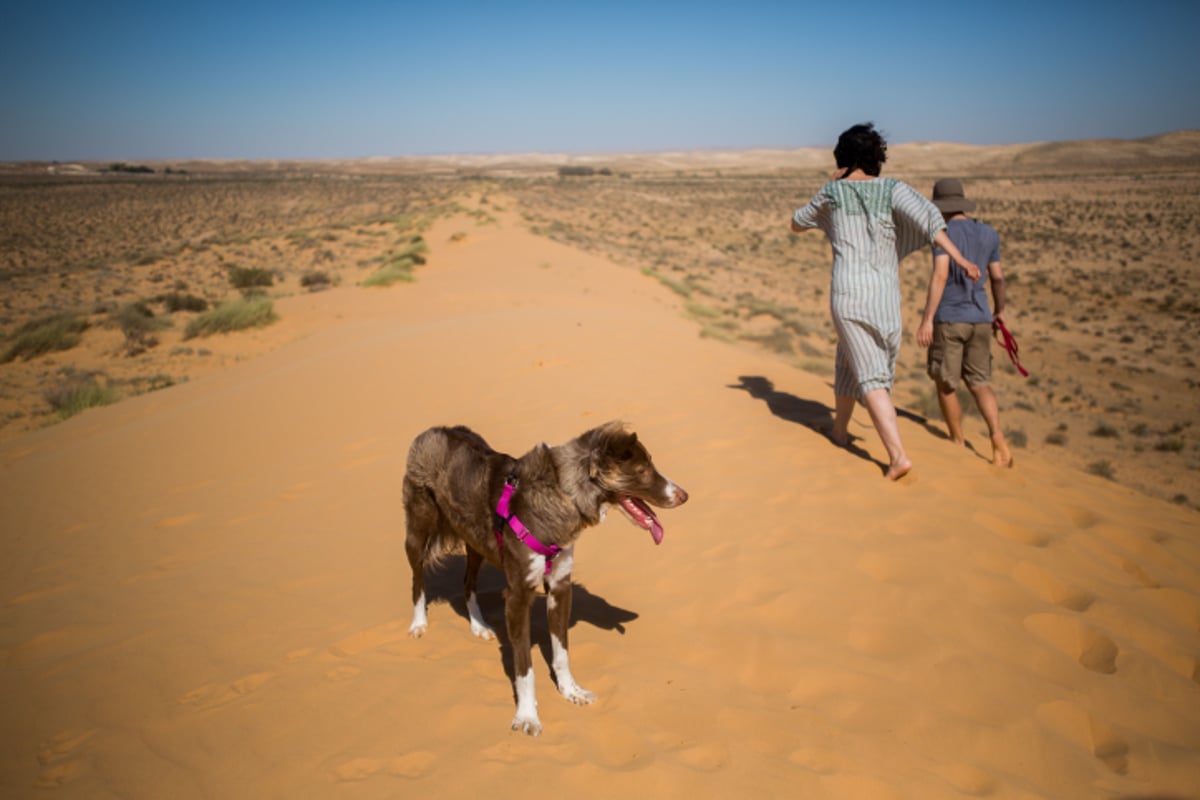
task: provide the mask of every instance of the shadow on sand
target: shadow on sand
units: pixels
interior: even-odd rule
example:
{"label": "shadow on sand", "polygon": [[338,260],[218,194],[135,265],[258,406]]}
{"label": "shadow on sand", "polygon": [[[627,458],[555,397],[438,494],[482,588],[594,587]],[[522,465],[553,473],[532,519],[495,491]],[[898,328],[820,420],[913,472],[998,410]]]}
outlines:
{"label": "shadow on sand", "polygon": [[[751,397],[764,401],[771,413],[782,419],[802,425],[828,438],[833,426],[834,409],[820,402],[796,396],[776,389],[770,379],[762,376],[739,376],[737,384],[730,384],[728,388],[746,391]],[[930,424],[926,418],[907,410],[896,407],[898,416],[918,423],[929,433],[940,439],[948,439],[945,433]],[[888,465],[871,457],[869,453],[856,444],[857,437],[852,435],[844,450],[879,467],[882,473],[886,474]]]}
{"label": "shadow on sand", "polygon": [[[477,587],[478,601],[485,620],[496,632],[505,671],[510,679],[514,678],[512,651],[506,629],[504,613],[504,576],[499,570],[485,563],[480,572]],[[466,560],[462,554],[447,557],[438,568],[426,569],[425,584],[427,603],[446,602],[462,620],[463,627],[470,625],[463,588]],[[636,612],[614,606],[579,583],[573,583],[570,628],[582,622],[604,630],[613,630],[623,635],[626,624],[639,618]],[[547,665],[554,664],[547,621],[546,596],[540,594],[532,605],[530,625],[531,644],[540,650]]]}

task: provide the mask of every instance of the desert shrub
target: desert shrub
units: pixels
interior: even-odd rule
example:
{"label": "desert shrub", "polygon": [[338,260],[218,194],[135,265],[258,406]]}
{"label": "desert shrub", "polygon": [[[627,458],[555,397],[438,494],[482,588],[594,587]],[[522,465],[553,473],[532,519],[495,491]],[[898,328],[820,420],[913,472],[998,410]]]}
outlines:
{"label": "desert shrub", "polygon": [[1185,443],[1183,439],[1174,437],[1169,437],[1161,440],[1154,445],[1155,450],[1161,452],[1171,452],[1175,453],[1180,452],[1184,449]]}
{"label": "desert shrub", "polygon": [[650,268],[643,268],[641,271],[643,275],[654,278],[671,290],[682,297],[687,298],[691,295],[692,289],[689,285],[674,280]]}
{"label": "desert shrub", "polygon": [[318,291],[327,288],[331,285],[331,280],[328,274],[324,272],[315,270],[304,273],[301,278],[300,282],[301,286],[307,288],[311,291]]}
{"label": "desert shrub", "polygon": [[414,262],[405,256],[394,259],[364,280],[361,285],[368,287],[386,287],[398,282],[414,282],[413,269]]}
{"label": "desert shrub", "polygon": [[1023,449],[1027,447],[1028,438],[1026,432],[1021,429],[1011,429],[1004,432],[1006,440],[1014,447]]}
{"label": "desert shrub", "polygon": [[792,342],[792,337],[785,325],[779,325],[768,334],[758,335],[742,335],[743,339],[757,343],[772,352],[789,355],[794,353],[794,348]]}
{"label": "desert shrub", "polygon": [[170,326],[170,322],[156,317],[153,311],[142,301],[136,301],[122,306],[114,315],[115,320],[126,337],[126,348],[129,355],[134,355],[156,345],[158,339],[151,334]]}
{"label": "desert shrub", "polygon": [[44,398],[54,411],[64,420],[89,408],[106,405],[116,401],[118,394],[109,384],[102,374],[96,373],[70,374],[55,387],[44,394]]}
{"label": "desert shrub", "polygon": [[1067,442],[1067,436],[1065,431],[1061,430],[1057,430],[1047,434],[1044,440],[1046,444],[1058,446],[1064,446]]}
{"label": "desert shrub", "polygon": [[243,291],[247,290],[273,286],[274,277],[271,271],[263,268],[230,266],[228,270],[231,284],[236,288]]}
{"label": "desert shrub", "polygon": [[412,236],[406,246],[392,257],[397,259],[404,258],[410,259],[414,264],[423,265],[426,263],[425,255],[430,250],[420,233]]}
{"label": "desert shrub", "polygon": [[201,312],[208,310],[208,301],[203,298],[188,294],[184,294],[177,292],[173,292],[161,296],[157,299],[163,302],[167,311],[173,313],[180,311]]}
{"label": "desert shrub", "polygon": [[192,320],[185,329],[184,339],[265,326],[277,321],[278,317],[274,312],[272,300],[264,296],[254,296],[226,302]]}
{"label": "desert shrub", "polygon": [[1119,432],[1116,428],[1101,420],[1094,429],[1089,432],[1089,435],[1101,438],[1119,438]]}
{"label": "desert shrub", "polygon": [[0,363],[8,363],[19,357],[26,360],[49,352],[67,350],[77,346],[81,340],[81,334],[88,326],[87,320],[78,315],[70,313],[61,313],[32,320],[21,327],[9,337],[10,343],[0,357]]}
{"label": "desert shrub", "polygon": [[1098,476],[1109,480],[1113,480],[1115,476],[1115,469],[1109,460],[1100,460],[1090,463],[1085,470],[1090,474]]}

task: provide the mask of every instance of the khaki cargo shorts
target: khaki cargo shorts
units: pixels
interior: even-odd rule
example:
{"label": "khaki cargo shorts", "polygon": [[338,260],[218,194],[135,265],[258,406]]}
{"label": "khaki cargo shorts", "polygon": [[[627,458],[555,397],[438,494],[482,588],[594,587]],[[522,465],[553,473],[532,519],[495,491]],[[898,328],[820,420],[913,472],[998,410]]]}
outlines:
{"label": "khaki cargo shorts", "polygon": [[991,323],[979,323],[935,322],[932,342],[928,350],[928,374],[941,388],[953,390],[958,388],[960,377],[970,387],[986,386],[991,380],[992,358],[991,348],[992,328]]}

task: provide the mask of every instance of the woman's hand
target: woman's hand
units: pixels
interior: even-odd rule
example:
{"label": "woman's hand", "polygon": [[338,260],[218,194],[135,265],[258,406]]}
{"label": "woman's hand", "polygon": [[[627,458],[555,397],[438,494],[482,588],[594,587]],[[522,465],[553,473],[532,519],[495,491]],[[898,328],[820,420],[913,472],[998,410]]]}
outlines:
{"label": "woman's hand", "polygon": [[974,263],[964,259],[955,263],[968,275],[972,282],[978,281],[982,274],[980,268]]}

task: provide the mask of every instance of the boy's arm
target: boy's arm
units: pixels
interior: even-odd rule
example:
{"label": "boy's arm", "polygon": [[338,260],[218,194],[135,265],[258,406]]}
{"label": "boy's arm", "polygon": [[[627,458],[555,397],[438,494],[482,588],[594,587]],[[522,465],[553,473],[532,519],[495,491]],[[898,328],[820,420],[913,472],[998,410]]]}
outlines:
{"label": "boy's arm", "polygon": [[928,347],[933,341],[933,320],[941,300],[949,273],[950,255],[942,254],[934,257],[923,317],[917,332],[917,342],[922,347]]}
{"label": "boy's arm", "polygon": [[993,317],[1006,323],[1005,314],[1005,286],[1002,268],[999,261],[988,263],[988,271],[993,300]]}

